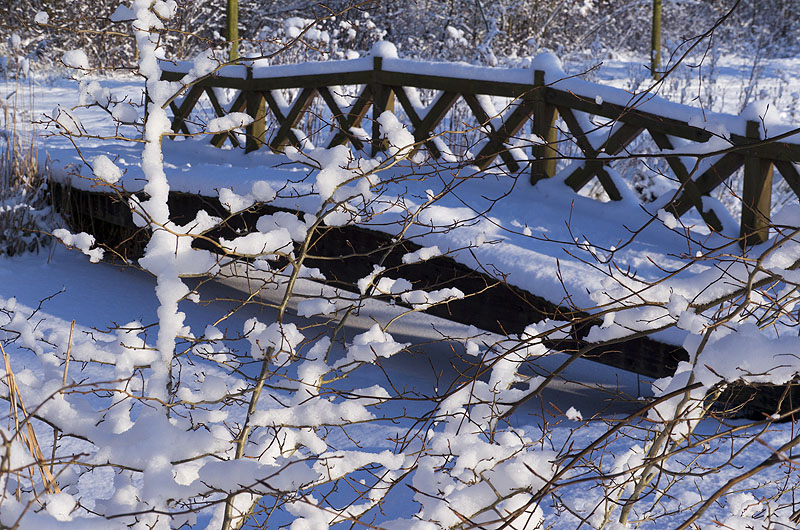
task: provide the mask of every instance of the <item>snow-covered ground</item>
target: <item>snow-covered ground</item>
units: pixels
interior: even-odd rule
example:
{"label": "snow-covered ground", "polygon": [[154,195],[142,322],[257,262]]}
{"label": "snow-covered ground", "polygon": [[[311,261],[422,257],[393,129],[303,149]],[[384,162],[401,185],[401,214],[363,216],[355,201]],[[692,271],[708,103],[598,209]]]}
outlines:
{"label": "snow-covered ground", "polygon": [[[157,321],[153,278],[139,270],[105,263],[91,264],[84,256],[57,246],[52,253],[0,258],[0,307],[13,308],[19,314],[26,315],[41,304],[39,311],[29,320],[47,340],[63,343],[74,318],[76,335],[105,342],[114,337],[112,329],[136,319],[147,326]],[[545,444],[556,449],[570,443],[579,448],[603,435],[619,419],[637,410],[642,403],[636,397],[650,395],[649,384],[633,374],[617,371],[580,359],[538,398],[516,412],[511,422],[521,432],[546,433]],[[688,478],[673,487],[668,498],[649,515],[657,519],[643,526],[650,528],[671,527],[686,518],[700,501],[737,474],[760,463],[775,449],[795,435],[793,423],[746,427],[747,421],[719,422],[708,418],[695,430],[698,438],[729,432],[686,453],[707,475],[694,479]],[[410,342],[413,347],[382,364],[383,370],[360,370],[347,381],[354,389],[388,381],[412,395],[430,396],[458,377],[458,370],[467,366],[440,337],[466,333],[465,327],[419,314],[411,320],[405,320],[394,334],[397,341]],[[713,508],[703,520],[737,522],[733,515],[747,514],[740,524],[750,520],[760,497],[767,497],[785,480],[797,480],[789,468],[776,466],[742,482],[739,492]],[[236,305],[225,301],[242,296],[239,291],[217,284],[208,284],[200,290],[204,303],[183,305],[188,324],[194,328],[205,325]],[[88,508],[113,493],[114,472],[107,468],[84,474],[73,491]],[[381,450],[393,448],[390,438],[408,428],[401,423],[390,426],[378,424],[353,427],[348,433],[362,448]],[[607,494],[603,489],[577,481],[558,490],[577,509],[592,510]],[[599,459],[610,473],[631,456],[631,433],[614,436]],[[379,521],[412,514],[416,511],[409,489],[403,488],[390,496]],[[275,312],[258,305],[243,307],[225,323],[225,331],[239,332],[248,318],[256,317],[268,323]],[[547,524],[556,529],[573,529],[580,523],[572,514],[554,512],[548,501],[542,504]],[[432,405],[412,401],[386,405],[383,412],[390,417],[401,407],[408,416],[429,409]],[[533,362],[533,368],[544,373],[560,364],[566,356],[556,355]],[[60,454],[68,455],[87,449],[81,442],[62,442]],[[328,443],[345,449],[352,443],[339,435],[328,439]],[[51,430],[38,423],[40,442],[46,448]],[[351,336],[363,331],[364,322],[355,321],[347,333]],[[34,374],[28,371],[17,373],[18,379],[31,385]],[[393,309],[375,306],[372,310],[380,319]],[[568,418],[566,414],[573,407],[585,421]],[[30,402],[37,401],[34,395],[22,394]],[[755,434],[762,443],[749,443]],[[677,459],[675,470],[680,471],[681,459]],[[58,364],[48,369],[61,370]]]}
{"label": "snow-covered ground", "polygon": [[[706,230],[695,216],[686,215],[683,226],[640,206],[631,196],[617,203],[604,203],[576,194],[557,180],[530,186],[524,173],[518,180],[503,174],[474,175],[474,170],[445,165],[413,167],[406,160],[380,173],[383,204],[392,205],[402,199],[406,209],[414,209],[444,190],[451,190],[418,214],[432,230],[416,225],[406,234],[428,248],[432,246],[466,264],[498,271],[511,283],[560,304],[568,296],[577,306],[590,307],[596,302],[589,293],[602,290],[613,267],[633,270],[644,280],[663,278],[665,270],[678,270],[702,248],[684,237],[685,228],[710,248],[723,241]],[[55,244],[52,251],[0,259],[0,325],[30,332],[32,339],[52,343],[59,354],[73,319],[75,323],[76,362],[82,360],[80,347],[95,340],[113,345],[116,327],[138,320],[147,328],[158,321],[154,279],[144,272],[107,263],[92,264],[82,255]],[[652,396],[649,380],[579,359],[537,399],[526,404],[510,420],[512,426],[554,452],[573,443],[579,449],[602,435],[620,418],[639,409],[639,398]],[[255,182],[267,182],[278,194],[275,205],[313,213],[320,199],[307,193],[317,185],[315,172],[280,155],[213,149],[202,139],[164,143],[166,173],[172,189],[215,196],[224,187],[242,196],[250,193]],[[668,470],[679,476],[693,458],[692,477],[683,477],[653,509],[637,511],[645,527],[662,528],[682,522],[699,503],[728,480],[759,463],[795,435],[793,424],[771,425],[756,437],[759,427],[745,428],[746,423],[705,419],[696,429],[697,440],[730,429],[730,433],[691,448],[669,462]],[[442,338],[474,335],[475,330],[415,312],[390,327],[394,340],[412,345],[378,367],[357,371],[347,382],[353,389],[389,383],[411,397],[432,396],[459,378],[459,370],[468,369],[462,356],[463,344]],[[143,188],[140,143],[80,139],[79,150],[63,137],[40,136],[40,159],[47,160],[54,176],[82,187],[96,186],[83,162],[105,154],[126,172],[121,182],[129,191]],[[225,284],[207,283],[198,288],[200,303],[182,302],[187,325],[198,334],[229,311],[237,309],[221,326],[226,336],[240,334],[251,317],[267,323],[275,320],[275,310],[259,303],[238,307],[243,292]],[[780,487],[780,481],[796,481],[789,454],[785,463],[747,479],[703,516],[704,525],[718,521],[735,529],[763,515],[759,502]],[[388,417],[403,415],[405,421],[367,423],[325,441],[339,449],[354,448],[354,442],[376,451],[396,448],[391,438],[413,428],[412,418],[433,407],[429,401],[411,399],[384,404],[381,412]],[[575,529],[590,513],[610,492],[575,475],[557,492],[576,513],[563,512],[553,496],[541,503],[547,526]],[[781,87],[800,84],[800,61],[776,60],[768,63],[759,75],[774,80],[762,89],[781,103],[781,118],[795,118],[798,96]],[[637,433],[636,421],[631,429],[615,435],[591,461],[606,473],[623,472],[640,459],[644,439],[631,440]],[[719,100],[714,110],[738,113],[736,100],[748,65],[733,59],[721,59],[713,81]],[[34,82],[35,113],[44,112],[55,118],[54,108],[69,109],[77,103],[77,83],[65,80]],[[699,280],[722,288],[728,274],[700,260],[672,278],[669,287],[679,295],[683,284],[689,293]],[[636,59],[619,59],[590,74],[596,80],[626,88],[639,83]],[[111,493],[114,475],[107,469],[83,475],[76,490],[88,508]],[[371,301],[358,318],[350,319],[344,335],[351,337],[397,315],[397,307]],[[413,515],[417,508],[405,486],[392,493],[378,522]],[[75,112],[86,131],[113,137],[102,112]],[[139,102],[142,88],[136,80],[104,79],[102,85]],[[546,373],[564,362],[565,354],[552,354],[531,364],[527,369]],[[36,374],[23,368],[17,375],[29,400],[35,402]],[[391,210],[367,226],[392,231],[384,223],[401,221],[405,211]],[[657,338],[681,345],[689,332],[674,327]],[[57,371],[63,368],[52,358],[39,353],[42,370]],[[34,353],[19,352],[19,367],[34,365]],[[684,95],[704,90],[700,82],[680,88]],[[62,445],[61,453],[84,450],[80,442]],[[301,328],[318,321],[292,316],[290,320]],[[445,230],[455,220],[466,224],[458,230]],[[490,344],[502,338],[486,335],[483,340]],[[12,320],[18,314],[31,326]],[[786,519],[795,508],[785,504]]]}

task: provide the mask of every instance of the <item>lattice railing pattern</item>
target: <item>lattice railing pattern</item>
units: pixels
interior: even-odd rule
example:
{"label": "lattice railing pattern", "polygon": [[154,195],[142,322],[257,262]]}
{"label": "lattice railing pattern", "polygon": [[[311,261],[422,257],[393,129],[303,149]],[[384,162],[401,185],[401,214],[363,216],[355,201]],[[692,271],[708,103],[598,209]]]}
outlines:
{"label": "lattice railing pattern", "polygon": [[[256,119],[244,133],[244,147],[248,152],[267,146],[278,153],[287,145],[302,146],[304,134],[296,129],[305,116],[323,107],[334,129],[325,147],[349,143],[357,150],[368,150],[373,156],[386,147],[376,117],[386,110],[396,110],[414,136],[418,148],[424,147],[432,158],[440,158],[449,149],[437,131],[456,103],[465,105],[475,122],[461,124],[479,131],[485,139],[474,148],[471,162],[483,170],[495,164],[515,174],[529,167],[531,183],[556,176],[557,162],[568,156],[568,145],[576,146],[581,154],[559,174],[576,193],[596,178],[610,200],[621,200],[620,180],[613,177],[611,163],[620,157],[645,156],[627,149],[646,132],[661,152],[654,156],[663,156],[680,187],[663,206],[679,218],[694,207],[710,228],[722,230],[720,216],[702,200],[743,167],[742,208],[740,230],[743,246],[766,241],[770,219],[773,168],[777,169],[796,196],[800,196],[800,174],[795,163],[800,161],[800,145],[764,137],[764,124],[728,115],[716,115],[731,125],[734,132],[724,136],[725,144],[719,145],[720,136],[686,117],[702,110],[673,104],[660,104],[648,95],[635,95],[582,81],[566,79],[535,69],[496,69],[425,63],[372,56],[351,61],[270,67],[247,65],[227,66],[184,87],[182,97],[171,104],[173,133],[189,135],[192,112],[204,96],[217,116],[243,111]],[[164,79],[180,81],[190,69],[190,65],[164,62]],[[526,157],[521,160],[513,146],[525,126],[534,135]],[[227,141],[240,148],[242,137],[233,131],[213,135],[210,142],[219,148]],[[420,105],[416,89],[438,91],[429,105]],[[222,105],[216,90],[222,88],[236,91],[228,107]],[[500,113],[485,101],[488,96],[511,102]],[[341,97],[341,86],[350,86],[351,100]],[[290,104],[283,99],[286,89],[296,89]],[[594,90],[611,97],[590,96]]]}

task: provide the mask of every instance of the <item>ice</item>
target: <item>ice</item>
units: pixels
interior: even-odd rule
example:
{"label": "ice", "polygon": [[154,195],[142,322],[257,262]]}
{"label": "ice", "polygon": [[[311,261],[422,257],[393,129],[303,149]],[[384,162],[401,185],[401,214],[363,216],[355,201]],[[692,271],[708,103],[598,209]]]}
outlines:
{"label": "ice", "polygon": [[34,22],[41,25],[48,24],[49,20],[49,16],[47,12],[42,11],[38,11],[40,12],[37,12],[34,18]]}

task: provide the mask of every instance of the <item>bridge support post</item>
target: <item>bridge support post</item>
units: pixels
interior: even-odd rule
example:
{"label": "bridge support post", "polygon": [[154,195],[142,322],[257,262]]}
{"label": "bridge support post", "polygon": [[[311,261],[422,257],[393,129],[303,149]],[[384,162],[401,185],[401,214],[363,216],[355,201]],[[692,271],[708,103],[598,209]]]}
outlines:
{"label": "bridge support post", "polygon": [[370,87],[373,95],[372,122],[372,141],[371,156],[376,157],[377,153],[385,149],[384,141],[381,138],[380,125],[377,120],[382,113],[387,110],[394,112],[394,94],[391,88],[380,81],[378,72],[382,71],[382,57],[373,57],[373,83]]}
{"label": "bridge support post", "polygon": [[252,90],[253,70],[252,65],[247,65],[247,75],[248,85],[245,89],[246,107],[246,113],[255,119],[251,124],[246,127],[246,144],[245,151],[248,153],[259,149],[265,142],[266,104],[265,97],[259,92]]}
{"label": "bridge support post", "polygon": [[545,81],[545,72],[540,70],[534,70],[534,94],[533,133],[540,137],[543,143],[532,146],[531,179],[533,185],[541,179],[555,177],[558,152],[556,148],[557,140],[557,130],[555,126],[557,115],[556,107],[547,103],[545,95],[546,88]]}
{"label": "bridge support post", "polygon": [[[741,244],[743,248],[767,241],[770,222],[771,196],[773,173],[773,166],[772,161],[749,155],[745,158],[742,200],[741,225],[740,226]],[[755,121],[748,121],[746,127],[746,136],[757,141],[761,139],[760,130],[760,123]]]}

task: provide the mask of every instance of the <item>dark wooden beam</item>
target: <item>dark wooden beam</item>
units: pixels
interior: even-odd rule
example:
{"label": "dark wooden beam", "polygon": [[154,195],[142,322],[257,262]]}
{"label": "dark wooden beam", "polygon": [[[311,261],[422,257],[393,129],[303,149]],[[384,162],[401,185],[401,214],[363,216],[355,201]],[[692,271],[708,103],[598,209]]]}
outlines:
{"label": "dark wooden beam", "polygon": [[295,147],[299,147],[300,141],[292,131],[300,120],[313,99],[316,92],[316,88],[303,88],[295,98],[289,111],[280,125],[276,134],[269,144],[270,147],[273,151],[280,152],[284,144],[288,141],[292,142]]}
{"label": "dark wooden beam", "polygon": [[[666,155],[666,161],[681,184],[681,188],[688,199],[702,217],[708,226],[718,232],[722,230],[722,223],[712,209],[704,209],[702,196],[691,176],[689,172],[681,160],[679,156],[674,156]],[[666,135],[658,131],[648,130],[649,133],[661,151],[665,150],[670,151],[675,149],[671,139]],[[674,215],[681,215],[674,209],[674,203],[671,203],[664,208]]]}
{"label": "dark wooden beam", "polygon": [[[218,148],[225,144],[226,139],[231,141],[234,147],[239,147],[240,143],[233,132],[229,131],[227,132],[219,133],[212,136],[211,144]],[[244,111],[247,105],[246,92],[243,90],[239,92],[228,113],[239,112]],[[222,116],[228,114],[223,112],[218,115]]]}
{"label": "dark wooden beam", "polygon": [[[742,248],[762,243],[768,239],[769,234],[773,172],[772,160],[747,156],[744,163],[744,173],[740,232]],[[754,121],[748,121],[746,130],[748,138],[759,141],[761,123]]]}
{"label": "dark wooden beam", "polygon": [[202,95],[204,91],[203,87],[192,86],[177,109],[173,106],[170,107],[173,109],[174,115],[171,126],[173,132],[177,133],[182,131],[189,135],[189,131],[185,124],[186,121]]}
{"label": "dark wooden beam", "polygon": [[502,148],[503,142],[500,134],[496,131],[492,122],[493,116],[489,116],[474,94],[467,93],[462,96],[480,125],[486,129],[488,138],[487,145],[493,142],[501,146],[501,149],[493,155],[483,159],[476,157],[476,165],[481,169],[486,169],[497,155],[501,157],[509,170],[515,172],[519,170],[519,165],[508,150]]}
{"label": "dark wooden beam", "polygon": [[372,104],[373,98],[373,94],[369,85],[365,85],[349,111],[343,129],[335,134],[327,146],[329,148],[343,143],[351,137],[350,129],[354,127],[358,127]]}
{"label": "dark wooden beam", "polygon": [[541,179],[554,177],[556,173],[557,161],[560,155],[557,149],[558,135],[558,130],[555,125],[557,114],[556,107],[546,101],[545,78],[545,72],[537,69],[534,73],[534,89],[532,94],[534,98],[533,131],[543,142],[532,146],[531,183],[534,184]]}

